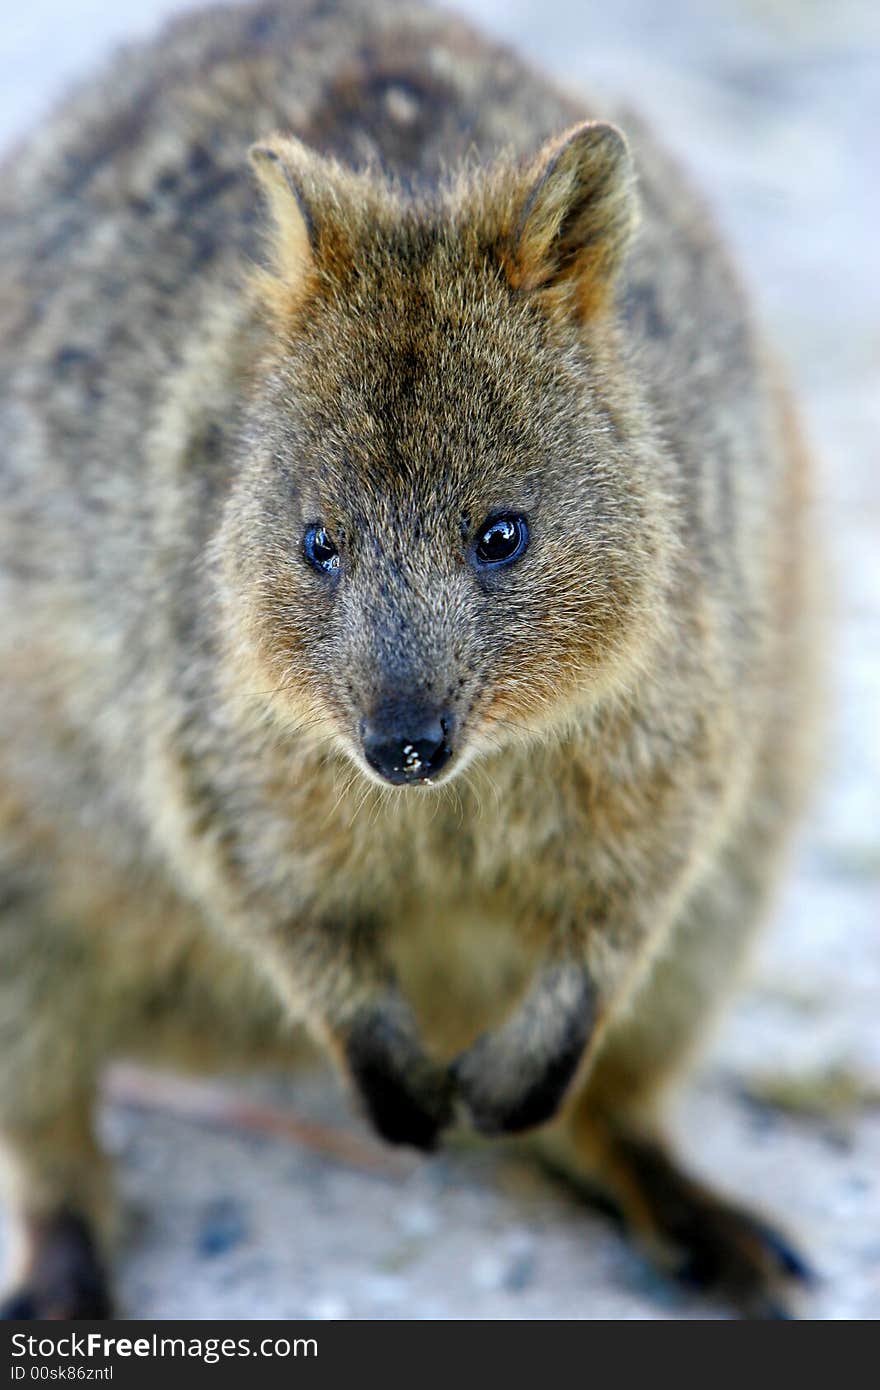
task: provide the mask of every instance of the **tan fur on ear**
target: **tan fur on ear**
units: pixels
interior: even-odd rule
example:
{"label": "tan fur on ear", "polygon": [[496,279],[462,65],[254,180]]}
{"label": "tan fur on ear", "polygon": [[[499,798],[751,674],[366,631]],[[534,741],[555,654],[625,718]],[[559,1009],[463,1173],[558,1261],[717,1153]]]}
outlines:
{"label": "tan fur on ear", "polygon": [[266,308],[280,319],[287,317],[304,298],[313,279],[316,266],[315,253],[317,240],[314,216],[307,200],[302,174],[313,157],[307,147],[294,138],[275,136],[250,148],[249,157],[267,201],[272,220],[271,245],[272,271],[257,270],[253,277],[255,287]]}
{"label": "tan fur on ear", "polygon": [[507,269],[513,285],[528,292],[539,292],[552,312],[584,318],[600,313],[610,305],[616,275],[624,257],[637,217],[633,165],[624,136],[610,124],[592,122],[580,126],[543,149],[533,167],[531,185],[523,201],[519,220],[513,231],[511,254]]}

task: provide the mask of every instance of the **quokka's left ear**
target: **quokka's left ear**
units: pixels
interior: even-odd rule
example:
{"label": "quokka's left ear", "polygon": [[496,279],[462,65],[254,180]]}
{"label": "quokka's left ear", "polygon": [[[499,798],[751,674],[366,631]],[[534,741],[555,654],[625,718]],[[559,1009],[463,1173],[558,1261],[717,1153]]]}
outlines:
{"label": "quokka's left ear", "polygon": [[355,214],[370,209],[367,183],[292,136],[275,135],[250,147],[250,160],[266,200],[271,218],[268,229],[269,269],[255,272],[251,278],[266,308],[281,321],[306,300],[322,276],[341,275],[350,264],[353,253],[352,239]]}
{"label": "quokka's left ear", "polygon": [[293,138],[275,137],[250,147],[249,157],[266,197],[273,223],[273,257],[275,270],[289,282],[294,282],[307,275],[314,264],[316,233],[313,210],[310,205],[308,182],[315,156],[301,142]]}
{"label": "quokka's left ear", "polygon": [[638,218],[633,165],[626,139],[613,125],[597,122],[580,125],[559,140],[545,146],[532,167],[512,230],[507,260],[507,273],[516,288],[541,295],[551,313],[585,318],[601,314],[612,303],[614,284]]}

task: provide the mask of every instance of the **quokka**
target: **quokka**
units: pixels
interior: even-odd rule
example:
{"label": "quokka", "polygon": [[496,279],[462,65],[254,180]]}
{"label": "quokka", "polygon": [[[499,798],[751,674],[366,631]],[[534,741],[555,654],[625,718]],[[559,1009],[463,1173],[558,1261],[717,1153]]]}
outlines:
{"label": "quokka", "polygon": [[663,1138],[662,1100],[693,1054],[758,924],[807,784],[817,643],[808,513],[809,469],[791,404],[752,326],[741,286],[698,199],[647,129],[563,93],[461,21],[411,3],[276,0],[187,16],[83,86],[6,159],[0,184],[0,481],[0,1124],[22,1242],[6,1312],[27,1318],[106,1315],[112,1186],[92,1129],[96,1082],[106,1060],[125,1055],[195,1066],[287,1063],[294,1021],[331,1053],[371,1122],[388,1141],[430,1149],[457,1123],[496,1137],[528,1130],[565,1170],[605,1191],[650,1256],[755,1316],[779,1314],[803,1261],[769,1224],[688,1177]]}

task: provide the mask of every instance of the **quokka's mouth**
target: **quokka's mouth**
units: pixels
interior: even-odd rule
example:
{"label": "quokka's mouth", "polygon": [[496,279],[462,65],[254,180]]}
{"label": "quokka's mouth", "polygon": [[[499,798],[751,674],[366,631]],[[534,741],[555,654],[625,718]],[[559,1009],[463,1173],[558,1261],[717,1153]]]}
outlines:
{"label": "quokka's mouth", "polygon": [[392,787],[400,789],[411,788],[415,791],[430,791],[445,785],[455,779],[464,764],[459,762],[451,752],[443,768],[435,771],[428,768],[411,765],[401,774],[386,775],[378,772],[368,761],[360,750],[355,748],[349,751],[349,755],[358,769],[374,786],[387,788]]}
{"label": "quokka's mouth", "polygon": [[453,758],[452,733],[452,717],[447,713],[387,706],[361,721],[359,732],[363,756],[372,771],[385,783],[396,786],[430,784],[443,773]]}

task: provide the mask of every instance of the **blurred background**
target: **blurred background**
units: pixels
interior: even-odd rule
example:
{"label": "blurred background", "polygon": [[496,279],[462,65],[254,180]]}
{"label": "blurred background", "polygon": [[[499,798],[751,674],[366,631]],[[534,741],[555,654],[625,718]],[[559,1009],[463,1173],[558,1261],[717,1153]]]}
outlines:
{"label": "blurred background", "polygon": [[[880,239],[880,6],[873,0],[637,0],[459,0],[458,7],[572,88],[621,99],[643,110],[697,179],[735,250],[761,317],[795,382],[820,467],[818,502],[829,552],[829,592],[837,609],[827,637],[834,703],[824,784],[750,980],[718,1033],[704,1069],[677,1108],[683,1151],[798,1234],[822,1278],[803,1311],[816,1318],[880,1317]],[[375,1155],[335,1085],[308,1074],[290,1085],[191,1091],[121,1075],[101,1116],[107,1143],[118,1155],[128,1218],[117,1272],[122,1317],[280,1317],[683,1318],[726,1315],[668,1289],[616,1238],[612,1230],[513,1156],[469,1150],[421,1162]],[[5,12],[0,34],[0,147],[4,148],[115,44],[151,34],[163,18],[186,7],[175,0],[30,0]]]}

